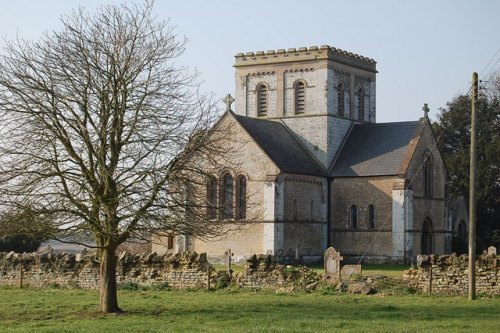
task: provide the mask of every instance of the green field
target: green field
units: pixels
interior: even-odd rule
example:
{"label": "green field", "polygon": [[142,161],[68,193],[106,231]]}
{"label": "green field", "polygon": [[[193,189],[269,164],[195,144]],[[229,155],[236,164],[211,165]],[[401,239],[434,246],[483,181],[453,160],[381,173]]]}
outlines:
{"label": "green field", "polygon": [[391,296],[379,294],[362,296],[325,292],[280,294],[268,291],[243,291],[239,290],[203,291],[119,291],[120,306],[128,312],[120,315],[104,315],[97,312],[98,293],[94,291],[53,289],[24,289],[0,287],[0,332],[215,332],[435,332],[500,332],[500,297],[480,297],[475,301],[469,301],[464,297],[413,295],[402,295]]}

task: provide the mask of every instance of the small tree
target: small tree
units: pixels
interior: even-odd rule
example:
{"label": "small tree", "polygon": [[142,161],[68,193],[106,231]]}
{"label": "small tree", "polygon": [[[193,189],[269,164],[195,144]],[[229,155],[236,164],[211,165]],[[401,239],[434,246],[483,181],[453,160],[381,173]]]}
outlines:
{"label": "small tree", "polygon": [[[47,33],[37,42],[16,41],[7,43],[0,64],[0,114],[2,139],[0,145],[0,203],[4,209],[30,207],[31,213],[50,221],[52,236],[61,237],[71,236],[75,242],[97,247],[100,263],[100,311],[105,312],[119,312],[116,285],[116,248],[129,238],[141,238],[155,231],[167,231],[203,237],[219,232],[218,224],[205,221],[204,198],[196,198],[196,180],[203,182],[207,170],[199,163],[190,163],[192,154],[203,160],[221,154],[223,136],[206,136],[216,116],[211,100],[197,94],[196,76],[175,65],[174,60],[183,53],[185,41],[179,41],[168,22],[157,22],[152,15],[152,1],[143,5],[102,7],[93,15],[82,9],[62,18],[62,31]],[[93,236],[93,244],[85,243],[89,235]]]}

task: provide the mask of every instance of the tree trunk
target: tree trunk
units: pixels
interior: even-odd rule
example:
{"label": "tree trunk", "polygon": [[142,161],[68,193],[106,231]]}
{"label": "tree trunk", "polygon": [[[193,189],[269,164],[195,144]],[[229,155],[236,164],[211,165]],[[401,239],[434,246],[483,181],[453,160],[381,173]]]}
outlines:
{"label": "tree trunk", "polygon": [[100,311],[104,313],[118,313],[123,312],[118,306],[117,293],[116,272],[117,258],[115,254],[116,248],[114,247],[100,249]]}

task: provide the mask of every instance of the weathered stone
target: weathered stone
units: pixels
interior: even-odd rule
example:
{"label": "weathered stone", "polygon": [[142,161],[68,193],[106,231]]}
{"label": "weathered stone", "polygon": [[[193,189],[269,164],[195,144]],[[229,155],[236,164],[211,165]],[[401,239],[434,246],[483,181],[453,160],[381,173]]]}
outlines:
{"label": "weathered stone", "polygon": [[358,294],[369,294],[373,292],[372,288],[369,286],[364,282],[355,282],[353,283],[349,283],[348,288],[349,289],[347,289],[349,293]]}
{"label": "weathered stone", "polygon": [[353,275],[357,275],[361,276],[362,274],[362,269],[361,265],[344,265],[341,270],[341,276],[344,277],[350,277]]}

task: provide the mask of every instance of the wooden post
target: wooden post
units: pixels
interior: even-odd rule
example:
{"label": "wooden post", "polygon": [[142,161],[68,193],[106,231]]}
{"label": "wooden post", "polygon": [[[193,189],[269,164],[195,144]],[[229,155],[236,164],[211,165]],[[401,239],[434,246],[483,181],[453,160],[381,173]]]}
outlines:
{"label": "wooden post", "polygon": [[211,267],[209,264],[207,267],[207,290],[210,290],[211,288]]}
{"label": "wooden post", "polygon": [[468,267],[469,271],[469,300],[474,300],[476,297],[476,291],[475,282],[476,278],[475,273],[475,252],[476,248],[475,243],[476,195],[476,127],[477,113],[476,106],[478,90],[478,75],[475,71],[472,76],[472,89],[471,112],[471,132],[470,155],[470,168],[469,191],[469,235],[468,239],[469,263]]}
{"label": "wooden post", "polygon": [[232,280],[232,272],[233,274],[232,265],[232,258],[233,252],[232,254],[231,249],[229,249],[226,251],[227,259],[227,270],[230,280]]}
{"label": "wooden post", "polygon": [[23,286],[23,268],[21,264],[20,267],[20,275],[19,286],[22,290]]}

